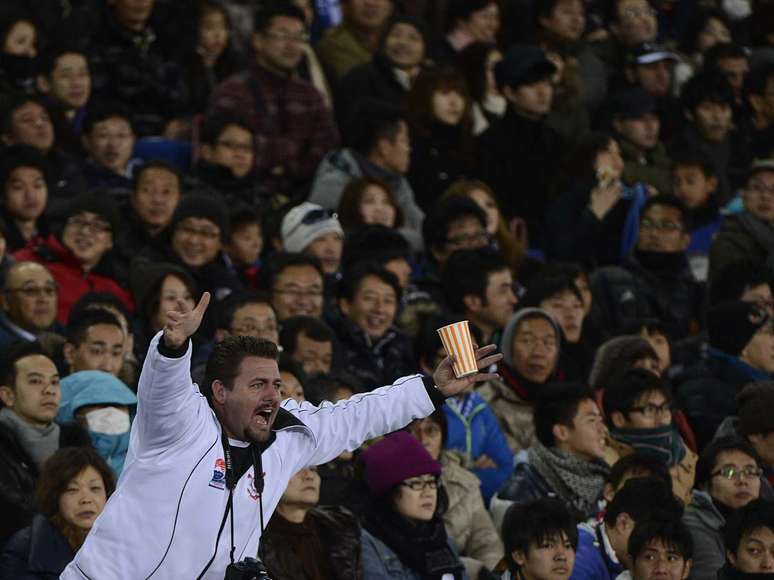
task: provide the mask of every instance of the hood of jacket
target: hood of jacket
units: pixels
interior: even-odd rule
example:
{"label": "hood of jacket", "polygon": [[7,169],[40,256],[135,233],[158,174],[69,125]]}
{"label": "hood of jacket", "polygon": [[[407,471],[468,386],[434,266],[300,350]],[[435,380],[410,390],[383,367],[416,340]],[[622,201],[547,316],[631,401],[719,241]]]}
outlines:
{"label": "hood of jacket", "polygon": [[111,374],[103,371],[94,370],[76,372],[62,379],[60,383],[62,395],[57,421],[64,422],[74,420],[75,413],[81,407],[89,405],[125,405],[131,408],[137,405],[137,397],[123,382]]}
{"label": "hood of jacket", "polygon": [[554,329],[556,336],[557,351],[556,358],[556,364],[551,374],[555,374],[557,369],[560,356],[560,347],[562,336],[561,330],[558,323],[552,318],[548,312],[539,308],[530,307],[517,310],[508,321],[503,329],[500,341],[499,348],[503,355],[503,361],[509,368],[513,369],[512,344],[517,325],[526,318],[541,317],[548,321]]}

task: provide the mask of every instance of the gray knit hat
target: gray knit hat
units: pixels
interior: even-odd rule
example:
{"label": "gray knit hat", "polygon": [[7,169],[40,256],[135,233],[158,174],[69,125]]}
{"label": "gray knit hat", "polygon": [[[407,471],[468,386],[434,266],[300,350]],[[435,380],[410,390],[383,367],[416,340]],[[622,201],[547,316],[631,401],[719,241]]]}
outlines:
{"label": "gray knit hat", "polygon": [[343,237],[343,230],[339,222],[337,215],[326,210],[322,206],[309,202],[304,202],[288,211],[282,222],[281,229],[282,244],[285,251],[291,253],[301,252],[316,239],[328,233],[333,232],[337,233]]}
{"label": "gray knit hat", "polygon": [[[513,340],[517,326],[522,320],[541,317],[548,321],[554,329],[556,334],[557,353],[556,360],[558,365],[560,350],[561,339],[562,335],[559,324],[554,320],[548,312],[539,308],[529,307],[517,310],[508,321],[504,327],[500,341],[500,351],[503,355],[503,361],[508,367],[513,368],[512,345]],[[556,368],[554,368],[552,374],[556,372]]]}

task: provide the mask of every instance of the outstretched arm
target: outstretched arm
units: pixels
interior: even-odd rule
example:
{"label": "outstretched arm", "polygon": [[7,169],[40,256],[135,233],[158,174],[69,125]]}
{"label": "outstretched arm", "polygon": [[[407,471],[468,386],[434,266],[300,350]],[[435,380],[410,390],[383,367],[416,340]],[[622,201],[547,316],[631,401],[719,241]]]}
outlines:
{"label": "outstretched arm", "polygon": [[164,330],[152,340],[143,366],[138,388],[138,404],[134,432],[141,446],[145,449],[166,446],[181,436],[195,416],[185,410],[194,409],[192,404],[199,395],[193,386],[190,375],[191,348],[189,338],[197,331],[210,300],[210,293],[205,293],[193,310],[187,310],[181,300],[177,310],[167,312]]}

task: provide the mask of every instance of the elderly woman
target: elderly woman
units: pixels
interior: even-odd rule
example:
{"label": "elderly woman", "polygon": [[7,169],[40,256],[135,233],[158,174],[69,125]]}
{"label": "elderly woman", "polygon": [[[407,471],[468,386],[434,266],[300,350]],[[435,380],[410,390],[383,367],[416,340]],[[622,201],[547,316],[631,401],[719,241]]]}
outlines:
{"label": "elderly woman", "polygon": [[61,449],[49,458],[43,466],[36,493],[40,513],[34,518],[31,526],[21,530],[9,540],[0,559],[0,577],[21,580],[54,580],[59,576],[81,546],[115,487],[115,483],[112,470],[94,449],[82,447],[70,447]]}
{"label": "elderly woman", "polygon": [[414,437],[403,431],[390,434],[367,449],[361,456],[366,468],[366,478],[372,502],[363,520],[362,549],[364,577],[370,580],[458,580],[469,578],[449,539],[441,516],[448,502],[445,490],[439,486],[441,466]]}

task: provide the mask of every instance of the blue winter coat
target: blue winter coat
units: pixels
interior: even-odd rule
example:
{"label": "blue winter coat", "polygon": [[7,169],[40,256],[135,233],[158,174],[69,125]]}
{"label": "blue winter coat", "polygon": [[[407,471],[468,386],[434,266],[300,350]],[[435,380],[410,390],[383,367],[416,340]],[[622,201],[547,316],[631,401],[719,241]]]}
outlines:
{"label": "blue winter coat", "polygon": [[64,536],[42,515],[36,515],[33,520],[31,526],[18,531],[8,542],[0,558],[0,578],[4,579],[25,580],[53,580],[58,579],[61,573],[74,556],[73,552]]}
{"label": "blue winter coat", "polygon": [[613,580],[624,571],[624,567],[619,563],[612,560],[605,548],[600,525],[589,526],[581,525],[578,529],[578,542],[574,567],[570,580]]}
{"label": "blue winter coat", "polygon": [[509,447],[493,411],[482,397],[475,391],[470,394],[473,400],[473,411],[467,420],[452,406],[447,403],[442,407],[447,420],[448,432],[446,447],[457,450],[464,454],[466,459],[466,466],[472,466],[477,458],[485,454],[497,464],[497,468],[468,468],[481,480],[481,491],[486,505],[488,505],[491,498],[510,475],[513,469],[513,454]]}

